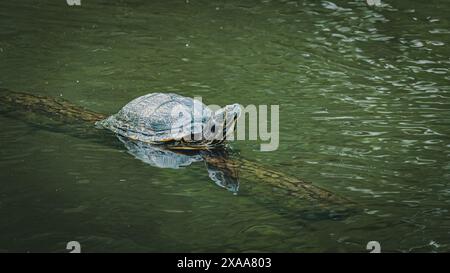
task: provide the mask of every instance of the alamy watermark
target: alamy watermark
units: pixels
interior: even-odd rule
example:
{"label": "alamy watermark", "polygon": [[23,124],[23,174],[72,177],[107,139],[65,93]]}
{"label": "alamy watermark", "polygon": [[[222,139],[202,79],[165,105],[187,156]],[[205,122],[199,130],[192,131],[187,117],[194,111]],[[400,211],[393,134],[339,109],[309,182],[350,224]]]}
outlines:
{"label": "alamy watermark", "polygon": [[180,104],[174,107],[171,112],[171,117],[173,121],[171,131],[171,135],[178,139],[182,139],[186,141],[220,142],[225,140],[229,141],[240,140],[259,140],[263,142],[260,146],[260,151],[273,151],[278,149],[279,145],[279,113],[280,109],[279,105],[270,105],[270,113],[268,105],[250,105],[244,106],[237,104],[228,105],[222,108],[217,105],[203,105],[201,97],[194,97],[192,107],[185,107],[185,105]]}
{"label": "alamy watermark", "polygon": [[77,241],[71,241],[66,244],[66,249],[71,251],[69,252],[71,253],[81,253],[81,244]]}
{"label": "alamy watermark", "polygon": [[70,6],[81,6],[81,0],[66,0],[66,3]]}
{"label": "alamy watermark", "polygon": [[371,251],[369,252],[371,253],[381,253],[381,244],[377,241],[369,241],[366,246],[366,249]]}

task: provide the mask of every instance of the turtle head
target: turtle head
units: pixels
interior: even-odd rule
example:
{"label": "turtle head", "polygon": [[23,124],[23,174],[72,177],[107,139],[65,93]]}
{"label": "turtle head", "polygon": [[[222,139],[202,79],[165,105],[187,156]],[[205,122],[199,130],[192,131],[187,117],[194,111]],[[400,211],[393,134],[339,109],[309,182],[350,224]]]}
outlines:
{"label": "turtle head", "polygon": [[229,135],[233,133],[236,125],[237,121],[241,114],[241,106],[238,104],[232,104],[224,107],[215,112],[213,117],[214,119],[214,124],[216,128],[220,130],[220,129],[224,131],[222,135],[223,141]]}

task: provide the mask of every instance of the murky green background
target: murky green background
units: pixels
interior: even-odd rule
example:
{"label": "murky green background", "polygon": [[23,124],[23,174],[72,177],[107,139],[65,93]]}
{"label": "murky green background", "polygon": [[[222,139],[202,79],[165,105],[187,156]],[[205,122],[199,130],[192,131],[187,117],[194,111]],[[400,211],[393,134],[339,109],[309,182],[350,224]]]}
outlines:
{"label": "murky green background", "polygon": [[135,97],[152,92],[174,92],[187,96],[202,96],[206,104],[280,104],[280,148],[273,152],[260,152],[258,141],[234,142],[232,147],[244,158],[304,179],[355,201],[364,210],[340,219],[331,219],[314,213],[314,206],[304,201],[298,210],[281,206],[284,197],[272,194],[269,186],[264,196],[247,186],[250,182],[242,181],[240,194],[235,196],[210,182],[203,162],[180,170],[157,169],[132,158],[112,135],[108,144],[37,128],[10,118],[0,117],[0,251],[65,252],[67,241],[78,240],[85,252],[154,251],[239,251],[311,252],[316,251],[366,251],[367,241],[379,240],[383,251],[450,251],[450,66],[450,3],[445,0],[409,1],[385,1],[384,7],[368,7],[365,1],[205,1],[82,0],[82,7],[70,7],[62,0],[0,1],[0,87],[50,96],[60,96],[74,103],[99,112],[112,113]]}

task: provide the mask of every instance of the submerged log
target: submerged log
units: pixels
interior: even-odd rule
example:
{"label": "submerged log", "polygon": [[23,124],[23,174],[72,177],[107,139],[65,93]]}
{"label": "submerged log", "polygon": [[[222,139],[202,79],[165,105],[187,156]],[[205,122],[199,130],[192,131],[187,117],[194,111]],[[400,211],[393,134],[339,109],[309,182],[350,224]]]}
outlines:
{"label": "submerged log", "polygon": [[[16,92],[0,88],[0,113],[4,115],[38,125],[47,129],[59,131],[80,137],[93,139],[100,142],[107,135],[105,130],[99,130],[94,126],[95,122],[108,117],[104,114],[98,113],[73,104],[63,99],[20,92]],[[352,202],[329,191],[298,178],[253,162],[237,156],[223,156],[228,153],[215,152],[213,153],[201,153],[206,163],[219,169],[226,175],[233,179],[237,180],[241,177],[253,182],[261,182],[266,185],[284,190],[291,196],[302,199],[323,204],[348,205]],[[50,124],[45,121],[51,120]],[[176,152],[184,153],[181,150]]]}

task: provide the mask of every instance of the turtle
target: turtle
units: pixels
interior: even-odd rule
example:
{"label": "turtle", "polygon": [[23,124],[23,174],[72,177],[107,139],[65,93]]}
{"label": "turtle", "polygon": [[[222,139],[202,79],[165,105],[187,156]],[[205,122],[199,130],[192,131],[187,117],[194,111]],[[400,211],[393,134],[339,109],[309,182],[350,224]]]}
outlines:
{"label": "turtle", "polygon": [[207,149],[220,146],[232,134],[235,129],[237,120],[241,114],[241,106],[237,104],[228,105],[216,111],[214,111],[205,105],[199,100],[172,93],[150,93],[134,99],[124,106],[119,112],[95,123],[97,127],[108,129],[121,136],[146,143],[157,144],[162,144],[173,149]]}

